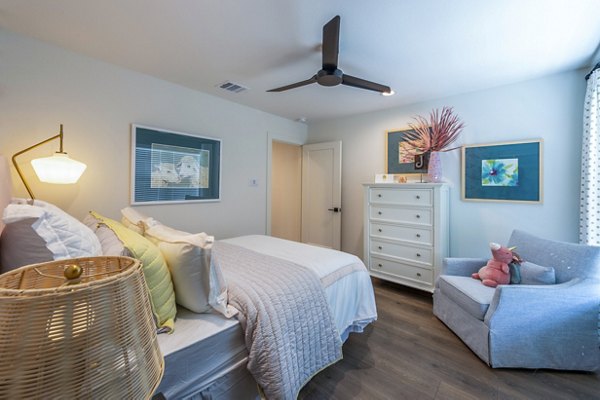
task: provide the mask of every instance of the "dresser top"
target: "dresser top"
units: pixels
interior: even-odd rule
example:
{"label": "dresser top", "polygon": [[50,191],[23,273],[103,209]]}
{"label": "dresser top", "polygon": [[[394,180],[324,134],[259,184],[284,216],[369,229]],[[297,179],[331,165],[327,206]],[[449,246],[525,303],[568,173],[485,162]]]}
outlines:
{"label": "dresser top", "polygon": [[447,183],[425,183],[416,182],[412,183],[363,183],[363,186],[368,187],[381,187],[398,188],[415,189],[447,186]]}

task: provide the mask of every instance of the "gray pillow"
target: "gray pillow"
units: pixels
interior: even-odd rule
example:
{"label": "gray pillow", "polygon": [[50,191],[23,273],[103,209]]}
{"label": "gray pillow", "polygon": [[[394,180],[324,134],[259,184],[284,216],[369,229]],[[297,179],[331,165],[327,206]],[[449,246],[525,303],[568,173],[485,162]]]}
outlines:
{"label": "gray pillow", "polygon": [[4,273],[19,267],[27,265],[51,261],[53,260],[53,254],[46,246],[46,242],[35,231],[32,226],[37,220],[37,218],[28,218],[13,223],[7,224],[2,231],[0,238],[0,272]]}
{"label": "gray pillow", "polygon": [[127,249],[116,235],[113,230],[102,223],[92,215],[88,213],[84,218],[82,222],[94,232],[99,239],[102,249],[102,255],[107,256],[123,256],[132,257],[131,252]]}
{"label": "gray pillow", "polygon": [[556,283],[555,272],[554,267],[545,267],[526,261],[521,263],[520,269],[521,277],[521,284],[536,285],[547,285]]}

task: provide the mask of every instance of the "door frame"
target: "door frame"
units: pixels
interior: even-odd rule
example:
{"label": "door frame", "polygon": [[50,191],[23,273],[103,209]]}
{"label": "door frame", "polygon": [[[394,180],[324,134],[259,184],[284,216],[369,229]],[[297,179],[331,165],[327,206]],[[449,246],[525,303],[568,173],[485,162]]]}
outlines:
{"label": "door frame", "polygon": [[270,132],[267,132],[267,163],[266,192],[266,218],[265,235],[270,236],[271,234],[271,205],[272,185],[271,181],[272,177],[272,145],[273,141],[300,146],[306,145],[306,140],[302,140],[285,135],[274,134]]}

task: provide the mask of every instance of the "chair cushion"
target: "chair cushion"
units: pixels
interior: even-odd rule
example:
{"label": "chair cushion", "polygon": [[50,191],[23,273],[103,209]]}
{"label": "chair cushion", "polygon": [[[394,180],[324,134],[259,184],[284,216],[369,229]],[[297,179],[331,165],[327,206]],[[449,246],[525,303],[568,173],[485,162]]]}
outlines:
{"label": "chair cushion", "polygon": [[439,290],[464,310],[474,317],[483,321],[485,315],[495,293],[495,289],[484,285],[478,280],[469,277],[459,276],[441,275],[438,282]]}

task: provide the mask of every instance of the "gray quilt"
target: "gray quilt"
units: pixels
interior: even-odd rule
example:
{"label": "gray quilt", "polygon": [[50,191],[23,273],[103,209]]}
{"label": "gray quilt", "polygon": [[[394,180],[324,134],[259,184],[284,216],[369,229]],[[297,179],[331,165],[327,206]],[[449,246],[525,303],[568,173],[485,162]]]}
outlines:
{"label": "gray quilt", "polygon": [[248,368],[268,399],[296,399],[299,391],[314,374],[342,358],[342,343],[326,300],[324,290],[318,277],[311,271],[294,263],[258,253],[232,244],[217,242],[212,247],[212,260],[220,265],[229,289],[229,303],[240,311],[239,319],[245,332],[245,340],[249,355]]}

